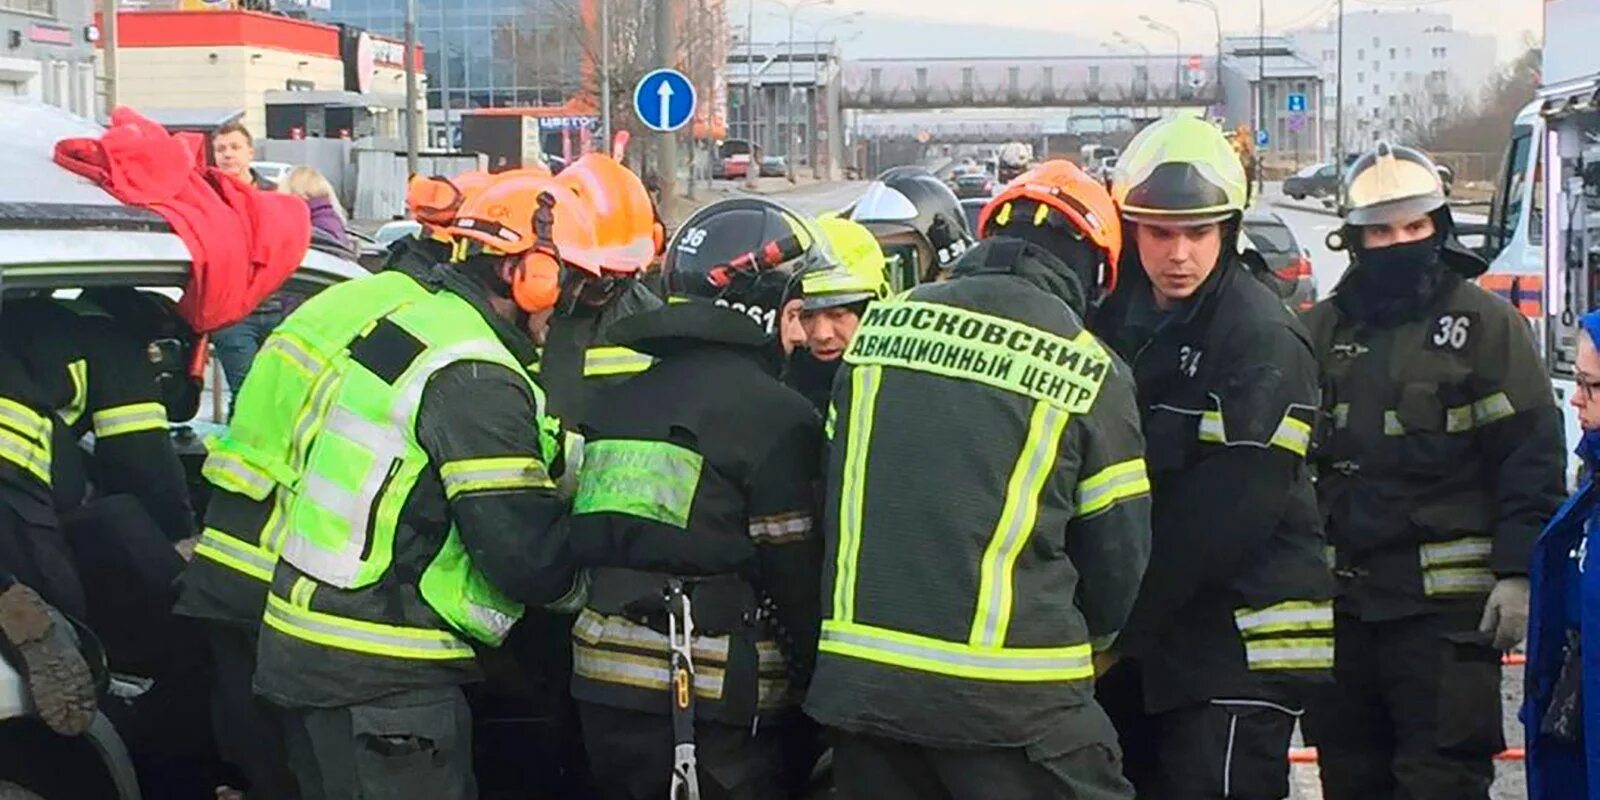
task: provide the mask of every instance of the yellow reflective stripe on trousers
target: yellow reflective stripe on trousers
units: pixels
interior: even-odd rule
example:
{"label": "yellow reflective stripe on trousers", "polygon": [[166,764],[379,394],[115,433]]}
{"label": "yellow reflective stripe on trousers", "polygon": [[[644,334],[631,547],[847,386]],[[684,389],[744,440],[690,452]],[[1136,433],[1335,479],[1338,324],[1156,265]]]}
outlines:
{"label": "yellow reflective stripe on trousers", "polygon": [[1236,626],[1243,636],[1250,638],[1268,634],[1292,632],[1323,631],[1331,633],[1333,629],[1333,607],[1331,601],[1286,601],[1258,609],[1244,608],[1235,611]]}
{"label": "yellow reflective stripe on trousers", "polygon": [[85,359],[77,359],[67,364],[67,370],[72,387],[73,395],[67,406],[59,410],[60,415],[67,425],[75,425],[87,409],[88,375],[88,365]]}
{"label": "yellow reflective stripe on trousers", "polygon": [[867,465],[877,398],[882,379],[882,366],[856,366],[851,371],[852,393],[843,477],[840,498],[840,536],[837,554],[832,619],[847,622],[853,620],[856,573],[859,555]]}
{"label": "yellow reflective stripe on trousers", "polygon": [[1123,501],[1148,494],[1151,490],[1145,459],[1138,458],[1111,465],[1079,482],[1076,491],[1076,517],[1087,517],[1105,510]]}
{"label": "yellow reflective stripe on trousers", "polygon": [[583,377],[602,377],[633,374],[645,371],[653,365],[655,358],[624,347],[616,346],[589,347],[585,353]]}
{"label": "yellow reflective stripe on trousers", "polygon": [[281,633],[313,644],[379,656],[416,660],[440,660],[469,659],[475,657],[472,648],[449,633],[437,630],[386,625],[345,618],[297,607],[269,592],[263,622]]}
{"label": "yellow reflective stripe on trousers", "polygon": [[1258,639],[1245,641],[1247,663],[1249,670],[1300,669],[1330,669],[1334,662],[1334,641],[1331,637]]}
{"label": "yellow reflective stripe on trousers", "polygon": [[440,467],[440,475],[447,498],[453,499],[462,494],[478,492],[546,488],[555,488],[543,464],[538,459],[530,457],[499,457],[495,458],[469,459],[449,462]]}
{"label": "yellow reflective stripe on trousers", "polygon": [[1419,560],[1424,569],[1441,566],[1472,565],[1487,565],[1492,552],[1493,540],[1488,537],[1466,537],[1451,541],[1426,543],[1419,546]]}
{"label": "yellow reflective stripe on trousers", "polygon": [[824,620],[819,648],[822,652],[959,678],[1014,682],[1057,682],[1093,679],[1092,647],[1088,644],[1048,648],[996,648],[978,647],[836,620]]}
{"label": "yellow reflective stripe on trousers", "polygon": [[194,549],[195,556],[209,559],[243,574],[261,581],[270,583],[277,560],[276,556],[266,550],[252,545],[236,537],[214,528],[206,527]]}
{"label": "yellow reflective stripe on trousers", "polygon": [[145,402],[104,409],[93,413],[93,429],[96,437],[101,439],[141,432],[166,430],[168,421],[165,407],[159,403]]}
{"label": "yellow reflective stripe on trousers", "polygon": [[1071,416],[1052,404],[1040,401],[1035,403],[1027,436],[1009,480],[1002,513],[981,561],[977,605],[969,636],[969,643],[978,647],[996,647],[1005,641],[1013,607],[1013,575],[1016,562],[1036,524],[1040,493],[1053,472],[1061,440]]}

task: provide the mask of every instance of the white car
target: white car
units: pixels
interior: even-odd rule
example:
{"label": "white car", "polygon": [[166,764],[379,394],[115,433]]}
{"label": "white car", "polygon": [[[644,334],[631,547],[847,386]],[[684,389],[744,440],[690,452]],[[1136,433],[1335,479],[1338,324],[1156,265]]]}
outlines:
{"label": "white car", "polygon": [[[42,292],[69,294],[91,287],[136,287],[174,295],[187,281],[192,262],[187,247],[160,216],[141,208],[124,205],[91,182],[57,165],[51,158],[56,142],[64,138],[100,135],[100,126],[55,108],[16,98],[0,98],[0,139],[8,144],[0,150],[0,320],[7,297]],[[0,656],[0,754],[0,796],[12,797],[16,785],[45,800],[76,798],[139,799],[139,786],[122,737],[106,713],[101,713],[89,733],[72,739],[54,734],[35,718],[31,701],[16,670]],[[106,675],[92,631],[80,631],[86,654],[108,685],[100,707],[116,711],[112,716],[140,713],[140,697],[151,682],[138,676]],[[305,293],[369,274],[357,264],[313,249],[286,286]]]}
{"label": "white car", "polygon": [[295,165],[282,162],[257,161],[252,163],[252,168],[260,178],[275,185],[281,186]]}

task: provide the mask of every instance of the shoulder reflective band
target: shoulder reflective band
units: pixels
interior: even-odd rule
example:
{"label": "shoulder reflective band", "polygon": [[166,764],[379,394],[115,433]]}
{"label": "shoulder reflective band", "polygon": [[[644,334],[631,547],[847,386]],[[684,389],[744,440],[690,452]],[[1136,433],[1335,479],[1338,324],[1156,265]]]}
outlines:
{"label": "shoulder reflective band", "polygon": [[1269,442],[1234,441],[1227,436],[1223,412],[1216,410],[1204,411],[1198,429],[1199,441],[1229,446],[1237,445],[1274,446],[1282,448],[1302,457],[1306,456],[1310,448],[1312,429],[1311,425],[1293,416],[1295,408],[1291,408],[1283,417]]}
{"label": "shoulder reflective band", "polygon": [[836,559],[832,618],[847,622],[853,620],[856,568],[859,555],[868,455],[871,442],[876,400],[882,377],[882,368],[877,366],[861,366],[851,370],[851,391],[840,498],[839,521],[839,541]]}
{"label": "shoulder reflective band", "polygon": [[538,459],[530,457],[499,457],[491,458],[458,460],[446,463],[440,468],[440,475],[447,499],[454,499],[462,494],[497,491],[511,491],[523,489],[554,489],[554,483],[549,477],[544,466]]}
{"label": "shoulder reflective band", "polygon": [[1007,319],[945,305],[906,300],[875,303],[867,309],[845,359],[856,365],[878,365],[912,369],[956,379],[971,380],[1052,404],[1072,414],[1087,413],[1113,363],[1111,357],[1087,330],[1073,340]]}
{"label": "shoulder reflective band", "polygon": [[1145,459],[1139,458],[1112,465],[1079,482],[1076,491],[1076,517],[1088,517],[1105,510],[1120,502],[1149,494],[1151,490]]}
{"label": "shoulder reflective band", "polygon": [[583,469],[579,476],[579,485],[573,504],[573,513],[621,513],[656,521],[680,528],[686,527],[699,482],[703,461],[701,455],[685,448],[665,442],[620,439],[588,442],[585,446]]}
{"label": "shoulder reflective band", "polygon": [[1071,416],[1048,403],[1037,401],[1023,447],[1010,477],[1002,511],[980,564],[977,604],[969,636],[969,644],[979,647],[994,647],[1004,643],[1013,610],[1013,575],[1016,561],[1031,535],[1037,520],[1039,496],[1055,468],[1060,442]]}
{"label": "shoulder reflective band", "polygon": [[984,648],[835,620],[824,620],[819,647],[821,652],[870,661],[897,667],[968,679],[1014,682],[1056,682],[1090,680],[1094,675],[1091,646],[1086,644],[1047,648]]}
{"label": "shoulder reflective band", "polygon": [[100,439],[148,431],[164,431],[167,427],[167,409],[159,403],[147,402],[114,407],[95,412],[92,416],[94,434]]}
{"label": "shoulder reflective band", "polygon": [[10,462],[48,486],[51,482],[51,425],[45,418],[28,407],[0,396],[0,459]]}
{"label": "shoulder reflective band", "polygon": [[296,606],[269,592],[263,620],[267,625],[288,636],[317,645],[379,656],[415,660],[449,660],[474,658],[474,651],[470,646],[445,631],[386,625],[339,617]]}
{"label": "shoulder reflective band", "polygon": [[299,339],[288,333],[280,330],[271,335],[263,345],[257,358],[273,353],[280,353],[293,365],[305,373],[308,378],[314,378],[324,370],[326,363]]}
{"label": "shoulder reflective band", "polygon": [[206,527],[194,549],[195,556],[208,558],[241,573],[266,583],[270,583],[277,560],[275,556],[261,548],[253,546],[234,536],[211,527]]}
{"label": "shoulder reflective band", "polygon": [[654,358],[624,347],[614,346],[590,347],[585,354],[584,377],[602,377],[635,374],[647,370],[654,362]]}
{"label": "shoulder reflective band", "polygon": [[68,405],[59,410],[61,417],[69,426],[74,425],[80,420],[87,407],[88,375],[88,365],[85,359],[77,359],[67,364],[67,369],[72,386],[73,395]]}

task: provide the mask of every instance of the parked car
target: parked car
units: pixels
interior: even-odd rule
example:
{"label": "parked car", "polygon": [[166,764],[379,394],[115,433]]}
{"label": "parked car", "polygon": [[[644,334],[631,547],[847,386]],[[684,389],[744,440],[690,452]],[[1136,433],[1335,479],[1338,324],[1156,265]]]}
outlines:
{"label": "parked car", "polygon": [[295,165],[283,162],[261,161],[256,161],[250,166],[260,178],[270,182],[275,185],[281,185]]}
{"label": "parked car", "polygon": [[760,159],[759,177],[784,177],[790,173],[786,159],[782,156],[767,156]]}
{"label": "parked car", "polygon": [[387,259],[388,253],[385,245],[380,243],[373,237],[354,230],[347,230],[348,234],[357,250],[359,264],[370,271],[377,271]]}
{"label": "parked car", "polygon": [[987,198],[993,196],[996,189],[995,178],[988,172],[979,171],[964,174],[956,178],[953,190],[958,198]]}
{"label": "parked car", "polygon": [[990,197],[972,197],[959,199],[970,232],[975,236],[977,235],[979,218],[982,210],[989,201]]}
{"label": "parked car", "polygon": [[414,236],[421,231],[421,224],[414,220],[404,219],[391,221],[380,226],[372,238],[380,246],[386,248],[396,241],[407,236]]}
{"label": "parked car", "polygon": [[[195,765],[220,764],[209,740],[204,704],[195,705],[195,683],[129,667],[117,647],[117,642],[184,640],[182,633],[150,629],[113,631],[96,616],[100,608],[170,608],[171,599],[122,593],[97,599],[93,593],[116,591],[88,580],[90,618],[78,630],[79,645],[98,677],[99,713],[89,732],[79,737],[63,737],[52,732],[37,718],[18,666],[0,652],[0,767],[0,796],[65,800],[69,798],[139,799],[143,782],[149,797],[176,797],[166,783],[134,770],[182,762]],[[192,256],[181,238],[154,212],[122,204],[99,187],[53,162],[54,146],[62,138],[101,135],[99,125],[33,101],[0,97],[0,137],[8,144],[0,153],[0,305],[20,296],[54,293],[70,296],[89,288],[131,287],[172,298],[189,280]],[[311,249],[285,287],[304,294],[368,274],[353,262]],[[173,439],[195,486],[205,445],[188,422],[174,424]],[[192,647],[173,646],[174,655],[197,654],[204,648],[196,641]],[[197,682],[203,663],[192,661]],[[203,497],[196,497],[195,508],[204,508]]]}
{"label": "parked car", "polygon": [[1265,263],[1266,272],[1257,276],[1274,289],[1290,308],[1297,312],[1308,310],[1316,304],[1318,294],[1311,262],[1306,250],[1299,243],[1292,230],[1276,212],[1253,209],[1246,212],[1243,222],[1243,232]]}
{"label": "parked car", "polygon": [[1284,180],[1282,188],[1283,193],[1291,198],[1298,200],[1308,197],[1333,197],[1338,195],[1340,178],[1339,170],[1331,163],[1319,163],[1306,167]]}
{"label": "parked car", "polygon": [[724,158],[719,164],[714,166],[714,177],[731,180],[745,178],[748,174],[750,167],[750,156],[746,154],[736,154]]}

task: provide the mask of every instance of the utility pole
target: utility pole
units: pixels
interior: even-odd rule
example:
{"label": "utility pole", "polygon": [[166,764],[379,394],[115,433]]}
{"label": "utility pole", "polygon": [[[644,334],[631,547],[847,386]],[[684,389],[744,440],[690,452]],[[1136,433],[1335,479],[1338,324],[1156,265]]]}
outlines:
{"label": "utility pole", "polygon": [[405,137],[407,152],[407,165],[408,177],[418,174],[418,153],[416,109],[418,102],[418,91],[415,60],[416,36],[417,0],[407,0],[404,19],[405,57],[406,109],[403,118],[406,124]]}
{"label": "utility pole", "polygon": [[758,164],[755,155],[756,127],[756,115],[755,111],[756,101],[754,32],[754,9],[756,0],[749,0],[747,8],[746,44],[747,56],[747,70],[746,103],[749,164],[746,169],[745,183],[748,188],[753,189],[757,186]]}
{"label": "utility pole", "polygon": [[109,120],[110,112],[118,105],[118,0],[102,0],[101,7],[102,24],[101,37],[104,57],[106,104],[106,115]]}
{"label": "utility pole", "polygon": [[[660,68],[674,68],[676,45],[675,37],[674,0],[656,0],[656,44]],[[661,203],[666,204],[676,197],[677,144],[675,132],[663,132],[658,135],[658,169]]]}
{"label": "utility pole", "polygon": [[610,0],[599,0],[600,30],[600,68],[601,72],[600,79],[601,126],[602,140],[601,151],[611,153],[612,141],[611,56],[609,8]]}
{"label": "utility pole", "polygon": [[[1335,114],[1335,130],[1334,162],[1336,173],[1342,175],[1344,158],[1342,139],[1345,98],[1343,86],[1344,74],[1344,0],[1338,0],[1337,21],[1337,49],[1336,90],[1337,100]],[[1341,208],[1343,197],[1341,188],[1340,194]]]}
{"label": "utility pole", "polygon": [[451,134],[451,122],[449,46],[445,15],[445,3],[441,2],[439,8],[439,23],[440,39],[439,68],[441,106],[446,150],[454,149],[455,138]]}
{"label": "utility pole", "polygon": [[[1257,132],[1266,131],[1265,86],[1265,47],[1264,0],[1258,0],[1258,66],[1257,97]],[[1264,181],[1261,152],[1263,148],[1258,145],[1253,149],[1256,166],[1255,173],[1256,181],[1255,194],[1260,197]]]}
{"label": "utility pole", "polygon": [[798,7],[790,8],[789,19],[788,46],[788,75],[785,108],[786,117],[784,155],[786,160],[785,165],[788,180],[792,184],[796,182],[794,147],[796,136],[794,116],[795,66],[795,17]]}

